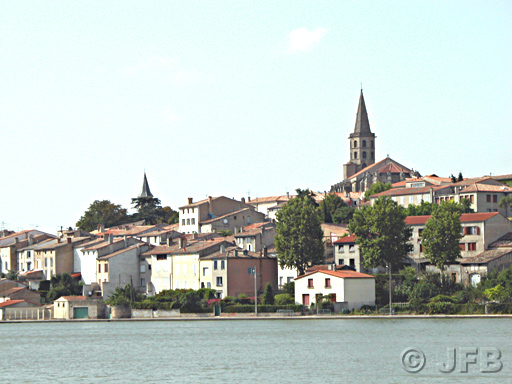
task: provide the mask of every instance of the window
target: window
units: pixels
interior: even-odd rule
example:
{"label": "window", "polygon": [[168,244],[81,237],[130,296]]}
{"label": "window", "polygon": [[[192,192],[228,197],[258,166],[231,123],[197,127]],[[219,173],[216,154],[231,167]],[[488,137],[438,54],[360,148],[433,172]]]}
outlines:
{"label": "window", "polygon": [[354,148],[357,148],[357,140],[355,140],[354,143]]}
{"label": "window", "polygon": [[141,278],[141,284],[140,282],[141,287],[145,287],[146,283],[144,278]]}
{"label": "window", "polygon": [[338,252],[340,253],[344,253],[344,246],[342,245],[338,245]]}
{"label": "window", "polygon": [[157,255],[157,261],[160,261],[167,260],[167,255]]}
{"label": "window", "polygon": [[355,246],[353,245],[349,245],[349,252],[353,252],[351,253],[355,252]]}
{"label": "window", "polygon": [[308,280],[308,288],[314,288],[313,281],[313,279],[311,278],[309,279]]}
{"label": "window", "polygon": [[492,195],[488,194],[486,196],[486,202],[490,203],[491,201],[491,196]]}
{"label": "window", "polygon": [[423,230],[423,228],[419,228],[421,229],[418,229],[418,233],[419,237],[421,237]]}
{"label": "window", "polygon": [[50,258],[50,267],[53,267],[53,258]]}
{"label": "window", "polygon": [[187,225],[190,225],[190,220],[191,219],[187,218]]}
{"label": "window", "polygon": [[357,156],[357,152],[354,152],[354,159],[355,159],[359,158]]}
{"label": "window", "polygon": [[465,251],[465,243],[459,243],[459,247],[461,251]]}
{"label": "window", "polygon": [[476,243],[472,242],[474,243],[468,243],[468,251],[476,251]]}
{"label": "window", "polygon": [[280,276],[279,281],[279,285],[282,286],[283,284],[283,276]]}
{"label": "window", "polygon": [[366,152],[362,152],[362,158],[365,159],[367,158],[367,153]]}
{"label": "window", "polygon": [[293,281],[293,277],[287,277],[287,283],[289,283]]}
{"label": "window", "polygon": [[211,288],[211,282],[207,282],[207,288]]}
{"label": "window", "polygon": [[98,272],[101,273],[101,264],[98,264]]}
{"label": "window", "polygon": [[216,260],[214,260],[213,265],[213,269],[216,270],[218,269],[218,261]]}
{"label": "window", "polygon": [[108,272],[108,268],[109,264],[107,263],[105,263],[104,266],[104,272]]}
{"label": "window", "polygon": [[366,147],[366,140],[363,140],[362,143],[362,147]]}
{"label": "window", "polygon": [[145,273],[146,271],[145,265],[143,264],[141,264],[140,267],[140,271],[141,273]]}
{"label": "window", "polygon": [[208,276],[209,272],[208,270],[210,269],[207,267],[203,267],[203,276]]}
{"label": "window", "polygon": [[419,252],[422,253],[423,251],[423,246],[424,245],[420,244],[420,248]]}
{"label": "window", "polygon": [[225,260],[221,260],[221,270],[224,270],[225,268]]}
{"label": "window", "polygon": [[325,278],[325,288],[331,288],[331,283],[330,278]]}
{"label": "window", "polygon": [[194,225],[195,225],[195,218],[192,218],[191,220],[191,224]]}
{"label": "window", "polygon": [[251,251],[251,244],[247,244],[247,250],[250,251]]}
{"label": "window", "polygon": [[474,203],[474,195],[470,195],[469,198],[470,202],[473,203]]}
{"label": "window", "polygon": [[216,277],[216,284],[217,286],[221,286],[223,285],[223,281],[221,276],[217,276],[219,277]]}
{"label": "window", "polygon": [[339,259],[338,261],[338,265],[344,265],[344,259]]}
{"label": "window", "polygon": [[401,196],[400,199],[400,204],[403,205],[405,204],[405,196]]}
{"label": "window", "polygon": [[355,267],[355,258],[354,260],[353,258],[349,260],[349,263],[351,267]]}
{"label": "window", "polygon": [[182,219],[182,224],[184,227],[185,223],[185,219]]}
{"label": "window", "polygon": [[475,226],[472,226],[468,227],[464,227],[463,230],[463,234],[466,235],[479,235],[480,231],[479,232],[479,227]]}
{"label": "window", "polygon": [[498,202],[497,199],[497,195],[493,195],[493,203],[497,203]]}
{"label": "window", "polygon": [[[44,267],[47,268],[47,263],[48,265],[47,261],[49,260],[46,258],[44,258]],[[6,269],[7,271],[7,268]]]}

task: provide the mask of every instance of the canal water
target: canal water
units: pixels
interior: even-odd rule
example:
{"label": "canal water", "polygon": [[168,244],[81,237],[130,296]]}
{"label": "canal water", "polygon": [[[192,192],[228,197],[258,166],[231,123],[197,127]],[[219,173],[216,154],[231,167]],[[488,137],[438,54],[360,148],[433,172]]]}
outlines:
{"label": "canal water", "polygon": [[[512,319],[433,319],[353,319],[188,321],[29,323],[0,323],[0,383],[298,383],[426,383],[437,382],[512,383]],[[453,347],[456,351],[457,361],[451,373],[443,373],[438,363],[447,362]],[[410,373],[404,369],[404,363],[410,371],[423,364],[423,369],[415,373]]]}

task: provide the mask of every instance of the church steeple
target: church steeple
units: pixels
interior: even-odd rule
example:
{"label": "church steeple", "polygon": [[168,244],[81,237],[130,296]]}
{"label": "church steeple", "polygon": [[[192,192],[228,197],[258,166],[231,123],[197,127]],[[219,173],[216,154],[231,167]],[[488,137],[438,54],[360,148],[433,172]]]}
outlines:
{"label": "church steeple", "polygon": [[144,176],[142,190],[139,196],[137,197],[141,198],[148,197],[153,197],[153,196],[150,190],[146,175],[145,171],[144,173]]}
{"label": "church steeple", "polygon": [[355,125],[354,134],[371,134],[370,126],[364,99],[363,94],[362,88],[361,90]]}

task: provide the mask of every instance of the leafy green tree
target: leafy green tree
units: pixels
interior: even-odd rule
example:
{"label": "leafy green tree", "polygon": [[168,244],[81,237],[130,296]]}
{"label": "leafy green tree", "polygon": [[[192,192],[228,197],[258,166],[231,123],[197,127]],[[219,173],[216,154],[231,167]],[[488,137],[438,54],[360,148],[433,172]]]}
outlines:
{"label": "leafy green tree", "polygon": [[347,206],[346,206],[336,209],[336,210],[332,216],[333,220],[334,223],[343,224],[348,224],[352,218],[354,213],[356,210],[355,208]]}
{"label": "leafy green tree", "polygon": [[365,199],[368,200],[370,196],[383,192],[392,188],[392,184],[390,183],[383,183],[379,181],[377,181],[370,186],[370,188],[365,191]]}
{"label": "leafy green tree", "polygon": [[388,266],[389,279],[389,305],[391,310],[392,293],[391,284],[391,274],[392,266],[400,264],[412,248],[409,239],[412,233],[412,229],[406,225],[404,220],[406,216],[405,209],[390,198],[386,196],[380,196],[375,201],[373,205],[369,206],[366,205],[357,210],[349,224],[349,231],[356,236],[356,243],[359,247],[360,253],[363,259],[363,264],[366,268],[370,268],[385,264]]}
{"label": "leafy green tree", "polygon": [[504,209],[508,208],[512,209],[512,195],[508,195],[510,196],[505,196],[501,198],[498,204],[499,207]]}
{"label": "leafy green tree", "polygon": [[144,220],[146,225],[154,225],[163,223],[172,224],[177,223],[179,219],[179,213],[168,206],[164,207],[161,207],[161,203],[159,199],[151,196],[144,197],[132,198],[132,204],[137,211],[132,217],[132,221],[137,221]]}
{"label": "leafy green tree", "polygon": [[108,305],[117,306],[126,305],[130,305],[134,302],[142,301],[144,298],[144,296],[137,292],[129,282],[123,287],[117,287],[110,297],[104,302]]}
{"label": "leafy green tree", "polygon": [[14,270],[9,270],[6,275],[6,278],[10,280],[17,280],[18,278],[18,272]]}
{"label": "leafy green tree", "polygon": [[[432,215],[433,212],[437,204],[424,201],[422,201],[420,205],[414,205],[410,204],[406,209],[407,216],[413,216]],[[462,215],[462,213],[474,213],[474,211],[471,207],[471,202],[467,199],[461,199],[459,203],[455,203],[460,211]]]}
{"label": "leafy green tree", "polygon": [[53,301],[63,296],[82,295],[82,285],[73,278],[72,278],[70,274],[62,273],[63,274],[58,274],[51,277],[50,282],[51,287],[43,300],[48,303],[53,303]]}
{"label": "leafy green tree", "polygon": [[222,230],[218,232],[220,236],[226,237],[231,236],[232,236],[232,232],[229,230]]}
{"label": "leafy green tree", "polygon": [[460,221],[461,211],[459,206],[455,203],[451,201],[442,201],[440,205],[436,206],[430,219],[426,223],[422,235],[422,244],[427,257],[442,273],[446,265],[453,262],[460,257],[460,252],[459,241],[463,236]]}
{"label": "leafy green tree", "polygon": [[471,201],[468,199],[462,198],[458,204],[457,204],[462,215],[463,214],[470,213],[474,213],[474,211],[471,207]]}
{"label": "leafy green tree", "polygon": [[348,207],[346,203],[337,195],[335,193],[331,193],[326,195],[325,199],[320,203],[318,209],[320,216],[321,220],[325,223],[333,223],[333,216],[337,210],[344,207]]}
{"label": "leafy green tree", "polygon": [[114,204],[107,200],[95,200],[89,207],[88,209],[76,224],[76,228],[86,231],[92,231],[96,229],[98,224],[103,224],[107,227],[118,225],[128,222],[130,219],[126,209],[122,208],[121,205]]}
{"label": "leafy green tree", "polygon": [[270,284],[271,283],[267,283],[264,290],[263,297],[263,304],[268,305],[273,305],[274,303],[274,295],[272,287]]}
{"label": "leafy green tree", "polygon": [[288,294],[292,296],[294,296],[295,291],[294,288],[294,281],[292,281],[283,285],[282,290],[283,294]]}
{"label": "leafy green tree", "polygon": [[282,293],[284,294],[278,294],[274,296],[274,304],[277,305],[286,305],[295,304],[294,296],[291,295],[286,293]]}
{"label": "leafy green tree", "polygon": [[291,199],[277,212],[277,218],[275,242],[280,267],[296,268],[300,276],[304,273],[308,266],[321,263],[324,259],[324,255],[323,232],[321,228],[319,215],[313,202],[309,190],[304,191],[297,189],[297,197]]}
{"label": "leafy green tree", "polygon": [[459,172],[459,174],[457,178],[457,182],[463,181],[464,179],[463,174],[462,176],[462,172]]}
{"label": "leafy green tree", "polygon": [[484,292],[485,296],[490,300],[499,302],[502,301],[505,296],[505,288],[499,284],[495,286],[496,287],[486,289]]}

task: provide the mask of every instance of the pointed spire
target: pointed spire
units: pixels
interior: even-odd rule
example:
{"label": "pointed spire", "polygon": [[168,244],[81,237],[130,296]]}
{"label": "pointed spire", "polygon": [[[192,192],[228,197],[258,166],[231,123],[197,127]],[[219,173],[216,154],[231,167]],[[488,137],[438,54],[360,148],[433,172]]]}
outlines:
{"label": "pointed spire", "polygon": [[362,134],[371,133],[367,112],[364,100],[362,88],[361,91],[358,109],[356,117],[356,121],[355,126],[354,133],[359,134],[364,133]]}
{"label": "pointed spire", "polygon": [[153,196],[150,190],[146,175],[145,171],[144,174],[144,178],[143,183],[142,190],[139,196],[137,197],[153,197]]}

